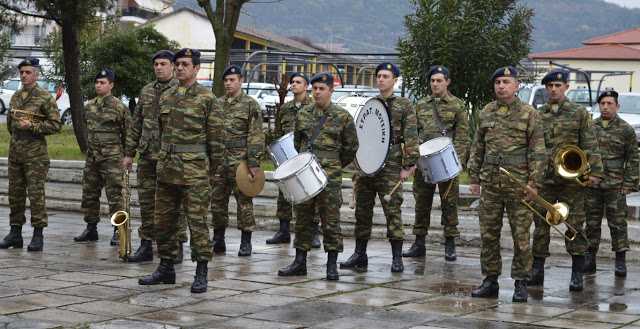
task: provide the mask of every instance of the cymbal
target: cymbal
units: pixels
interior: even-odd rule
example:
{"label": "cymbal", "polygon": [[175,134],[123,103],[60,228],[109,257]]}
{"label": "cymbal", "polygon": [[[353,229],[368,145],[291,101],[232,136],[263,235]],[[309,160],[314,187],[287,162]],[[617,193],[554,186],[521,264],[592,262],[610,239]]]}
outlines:
{"label": "cymbal", "polygon": [[236,172],[236,182],[240,191],[245,195],[249,197],[254,197],[258,195],[263,189],[265,184],[265,174],[263,169],[261,167],[256,176],[252,176],[249,171],[247,161],[245,158],[238,166]]}

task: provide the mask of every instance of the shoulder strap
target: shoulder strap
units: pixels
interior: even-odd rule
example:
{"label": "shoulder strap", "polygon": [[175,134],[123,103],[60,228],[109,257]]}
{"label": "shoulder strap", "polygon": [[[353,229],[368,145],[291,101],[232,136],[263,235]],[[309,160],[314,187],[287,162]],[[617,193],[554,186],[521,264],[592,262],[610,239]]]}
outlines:
{"label": "shoulder strap", "polygon": [[443,124],[441,120],[438,112],[437,107],[435,104],[435,102],[431,102],[431,106],[434,113],[435,118],[439,128],[443,136],[447,134],[447,130],[445,129]]}
{"label": "shoulder strap", "polygon": [[307,142],[306,140],[307,149],[310,150],[312,146],[313,141],[314,141],[325,122],[328,116],[328,114],[329,113],[325,112],[320,120],[320,121],[316,127],[315,128],[311,137]]}

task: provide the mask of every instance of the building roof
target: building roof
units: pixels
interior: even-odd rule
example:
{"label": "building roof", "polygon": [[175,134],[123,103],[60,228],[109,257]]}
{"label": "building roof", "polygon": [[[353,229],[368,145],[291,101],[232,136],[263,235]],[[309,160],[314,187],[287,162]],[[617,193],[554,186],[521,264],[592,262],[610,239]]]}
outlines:
{"label": "building roof", "polygon": [[529,55],[528,60],[561,59],[588,60],[640,60],[640,49],[636,49],[631,47],[620,44],[601,44],[597,45],[556,51]]}
{"label": "building roof", "polygon": [[635,28],[628,30],[619,32],[603,36],[587,40],[582,42],[585,45],[590,45],[613,44],[640,44],[640,28]]}

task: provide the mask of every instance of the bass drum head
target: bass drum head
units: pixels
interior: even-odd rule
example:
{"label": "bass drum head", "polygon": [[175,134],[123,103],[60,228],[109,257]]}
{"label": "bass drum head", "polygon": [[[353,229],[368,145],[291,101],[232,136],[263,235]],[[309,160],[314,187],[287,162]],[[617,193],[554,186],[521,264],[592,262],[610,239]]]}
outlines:
{"label": "bass drum head", "polygon": [[425,142],[419,146],[419,150],[420,156],[425,156],[438,153],[449,147],[453,143],[449,137],[438,137]]}

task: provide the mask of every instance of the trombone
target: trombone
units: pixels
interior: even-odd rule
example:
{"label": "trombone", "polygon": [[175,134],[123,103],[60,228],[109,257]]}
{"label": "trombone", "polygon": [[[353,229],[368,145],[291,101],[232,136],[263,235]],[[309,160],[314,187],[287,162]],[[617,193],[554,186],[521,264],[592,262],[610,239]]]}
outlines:
{"label": "trombone", "polygon": [[575,145],[566,145],[559,148],[555,154],[553,163],[557,174],[562,177],[569,180],[574,180],[583,187],[590,186],[579,179],[581,178],[588,179],[591,167],[590,166],[583,151]]}
{"label": "trombone", "polygon": [[[544,220],[557,231],[566,239],[569,241],[573,241],[576,237],[578,233],[575,229],[566,222],[569,213],[569,209],[567,204],[563,202],[556,203],[552,205],[536,194],[527,187],[521,182],[516,179],[512,174],[502,167],[498,169],[520,187],[526,191],[547,210],[546,216],[543,216],[538,212],[528,203],[524,200],[520,201],[538,216]],[[570,238],[558,229],[556,226],[562,223],[565,224],[567,228],[573,232],[573,236]]]}
{"label": "trombone", "polygon": [[36,123],[41,122],[46,119],[47,119],[47,116],[43,114],[28,111],[12,109],[11,112],[12,113],[14,118],[19,121],[22,120],[31,121],[29,122]]}

